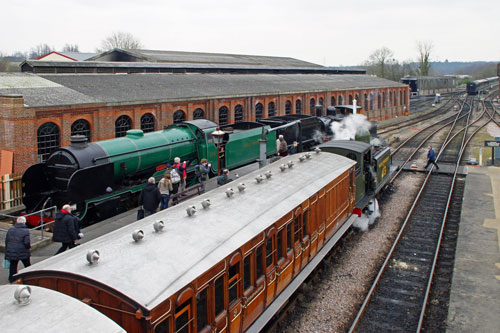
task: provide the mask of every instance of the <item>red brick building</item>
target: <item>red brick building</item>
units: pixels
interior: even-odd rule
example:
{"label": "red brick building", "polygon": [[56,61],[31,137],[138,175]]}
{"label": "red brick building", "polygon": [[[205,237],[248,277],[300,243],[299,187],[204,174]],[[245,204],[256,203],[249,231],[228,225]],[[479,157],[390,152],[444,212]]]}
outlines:
{"label": "red brick building", "polygon": [[[409,95],[408,86],[395,82],[361,74],[344,74],[342,70],[315,65],[288,58],[202,54],[182,55],[185,61],[181,63],[175,62],[179,56],[176,52],[159,52],[163,57],[138,59],[130,57],[129,51],[115,50],[116,54],[127,53],[127,62],[104,62],[100,61],[55,63],[31,61],[22,64],[24,73],[10,74],[0,74],[0,148],[14,151],[13,172],[20,172],[30,165],[42,161],[57,147],[68,145],[71,134],[84,134],[94,141],[114,138],[125,134],[126,130],[134,128],[150,131],[157,130],[175,122],[200,118],[206,118],[222,124],[243,121],[250,121],[275,115],[300,114],[326,115],[326,107],[333,105],[352,105],[354,98],[369,120],[380,120],[403,114],[409,107]],[[324,105],[322,111],[315,105]]]}

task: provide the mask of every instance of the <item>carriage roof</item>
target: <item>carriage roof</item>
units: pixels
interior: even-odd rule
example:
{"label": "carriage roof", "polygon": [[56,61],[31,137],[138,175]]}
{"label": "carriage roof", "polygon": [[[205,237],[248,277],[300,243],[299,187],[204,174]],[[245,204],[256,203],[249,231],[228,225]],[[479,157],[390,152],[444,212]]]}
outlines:
{"label": "carriage roof", "polygon": [[27,287],[19,285],[2,285],[0,288],[0,313],[2,313],[2,319],[0,322],[0,331],[5,333],[8,332],[13,332],[33,331],[35,325],[37,331],[42,332],[126,332],[120,326],[100,312],[76,299],[53,290],[35,286],[29,286],[31,293],[28,304],[18,304],[13,297],[17,289]]}
{"label": "carriage roof", "polygon": [[[276,221],[354,165],[354,161],[338,155],[324,152],[317,154],[313,152],[310,159],[299,163],[299,155],[289,156],[240,178],[228,184],[160,212],[22,270],[21,274],[37,271],[53,271],[72,274],[100,282],[127,296],[147,309],[151,309],[191,282],[270,226]],[[86,260],[86,255],[89,250],[98,250],[100,254],[99,263],[90,266]],[[132,233],[139,229],[144,230],[145,238],[137,243],[132,240]],[[163,220],[166,226],[162,232],[154,232],[153,223],[158,220]],[[254,178],[268,171],[274,175],[258,184]],[[186,209],[194,204],[198,211],[194,216],[187,216]],[[211,199],[211,206],[207,209],[203,209],[200,204],[202,199]],[[294,166],[281,172],[279,166],[293,160]],[[224,192],[229,188],[234,188],[235,194],[229,199]],[[246,183],[246,189],[240,193],[236,186],[241,183]]]}

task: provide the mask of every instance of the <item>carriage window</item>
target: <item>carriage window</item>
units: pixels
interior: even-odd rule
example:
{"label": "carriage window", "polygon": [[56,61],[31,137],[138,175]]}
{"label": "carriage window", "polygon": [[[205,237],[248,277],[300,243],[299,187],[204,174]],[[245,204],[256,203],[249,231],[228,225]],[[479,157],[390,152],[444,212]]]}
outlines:
{"label": "carriage window", "polygon": [[295,217],[294,222],[294,239],[295,243],[299,241],[300,241],[300,233],[301,229],[300,228],[299,217]]}
{"label": "carriage window", "polygon": [[220,315],[224,310],[224,276],[220,276],[215,282],[215,311],[216,316]]}
{"label": "carriage window", "polygon": [[257,248],[256,255],[256,278],[258,278],[263,275],[263,266],[262,268],[263,262],[263,245],[261,245]]}
{"label": "carriage window", "polygon": [[192,320],[191,307],[191,300],[189,299],[184,303],[177,307],[175,317],[176,333],[190,333],[192,332],[191,325]]}
{"label": "carriage window", "polygon": [[230,303],[239,297],[238,293],[239,271],[239,262],[229,268],[228,288],[229,296],[229,303]]}
{"label": "carriage window", "polygon": [[287,248],[286,246],[287,251],[291,249],[292,240],[291,223],[289,223],[286,228],[287,238]]}
{"label": "carriage window", "polygon": [[303,233],[304,237],[308,235],[309,235],[308,220],[309,210],[307,210],[302,214],[303,218],[303,222],[302,220],[303,226]]}
{"label": "carriage window", "polygon": [[266,243],[266,268],[268,268],[273,265],[273,259],[274,255],[273,246],[273,238],[269,238]]}
{"label": "carriage window", "polygon": [[252,278],[251,274],[252,270],[251,271],[252,254],[249,254],[244,260],[244,279],[243,283],[244,283],[243,289],[246,290],[252,286]]}
{"label": "carriage window", "polygon": [[285,240],[284,235],[285,229],[282,229],[282,230],[278,232],[277,241],[278,260],[286,256],[284,252],[285,246],[284,242]]}
{"label": "carriage window", "polygon": [[170,321],[170,317],[164,320],[155,327],[154,330],[155,333],[169,333],[170,331],[170,327],[169,323]]}
{"label": "carriage window", "polygon": [[207,294],[208,288],[205,288],[204,290],[199,293],[196,297],[197,305],[197,330],[199,331],[206,327],[208,324],[208,307],[207,300],[208,302]]}

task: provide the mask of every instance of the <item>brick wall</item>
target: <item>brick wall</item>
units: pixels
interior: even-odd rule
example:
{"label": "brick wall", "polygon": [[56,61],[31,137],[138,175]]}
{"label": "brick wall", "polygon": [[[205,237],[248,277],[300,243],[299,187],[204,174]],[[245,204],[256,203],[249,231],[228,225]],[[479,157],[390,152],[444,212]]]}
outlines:
{"label": "brick wall", "polygon": [[[409,98],[401,100],[400,91],[409,96],[409,88],[398,88],[351,90],[279,95],[272,95],[215,99],[208,99],[163,103],[153,103],[118,105],[77,105],[61,107],[41,108],[30,108],[24,106],[24,100],[22,96],[0,96],[0,148],[10,149],[14,151],[14,172],[21,172],[30,165],[37,163],[38,159],[37,148],[37,129],[46,122],[53,122],[59,127],[60,139],[60,146],[66,146],[70,144],[71,125],[77,120],[84,119],[90,123],[92,141],[110,139],[115,137],[115,120],[122,115],[127,115],[132,119],[132,128],[140,128],[141,117],[146,113],[152,113],[156,120],[156,131],[172,123],[174,111],[181,110],[185,112],[187,120],[193,120],[193,112],[200,107],[205,113],[206,118],[218,122],[220,107],[225,106],[229,109],[229,122],[234,121],[234,110],[237,105],[242,105],[244,112],[244,121],[255,121],[255,105],[261,102],[263,106],[263,116],[267,117],[269,109],[269,103],[274,101],[276,115],[285,115],[285,101],[291,101],[292,113],[296,113],[296,101],[300,100],[302,104],[302,114],[310,114],[310,101],[313,97],[316,105],[322,97],[324,106],[322,114],[326,114],[326,108],[331,105],[331,98],[334,97],[336,104],[340,104],[340,97],[344,105],[349,103],[349,95],[353,98],[358,95],[357,105],[362,107],[369,120],[381,120],[404,114],[405,106],[409,110]],[[378,104],[378,95],[384,92],[386,97],[385,107]],[[391,93],[393,97],[392,104],[388,100]],[[370,99],[373,99],[373,108],[370,108]],[[364,100],[367,94],[368,103]],[[396,93],[396,104],[393,100]]]}

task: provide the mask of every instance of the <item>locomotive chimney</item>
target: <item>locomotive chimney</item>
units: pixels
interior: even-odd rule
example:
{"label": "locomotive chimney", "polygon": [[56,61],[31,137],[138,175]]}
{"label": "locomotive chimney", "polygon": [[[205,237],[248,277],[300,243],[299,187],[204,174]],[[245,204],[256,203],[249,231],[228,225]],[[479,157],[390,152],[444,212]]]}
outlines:
{"label": "locomotive chimney", "polygon": [[70,142],[72,147],[79,148],[84,148],[88,146],[88,140],[86,136],[82,135],[75,135],[70,137]]}

